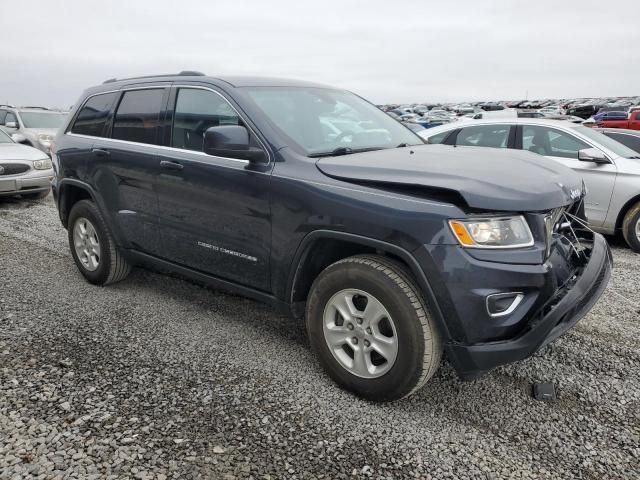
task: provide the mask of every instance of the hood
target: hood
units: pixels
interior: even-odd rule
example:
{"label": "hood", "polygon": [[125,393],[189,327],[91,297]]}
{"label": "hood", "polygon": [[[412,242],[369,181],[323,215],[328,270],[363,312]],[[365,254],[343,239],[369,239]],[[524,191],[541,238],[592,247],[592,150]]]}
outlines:
{"label": "hood", "polygon": [[15,143],[0,143],[0,162],[17,161],[48,159],[49,157],[39,149],[24,145]]}
{"label": "hood", "polygon": [[317,162],[317,168],[326,175],[345,181],[378,185],[388,189],[398,188],[402,190],[423,191],[427,197],[431,194],[436,196],[458,194],[470,208],[498,211],[534,211],[547,210],[572,203],[582,195],[583,189],[580,177],[570,169],[554,161],[532,153],[520,150],[479,147],[456,147],[441,145],[422,145],[416,146],[359,153],[342,156],[321,158]]}

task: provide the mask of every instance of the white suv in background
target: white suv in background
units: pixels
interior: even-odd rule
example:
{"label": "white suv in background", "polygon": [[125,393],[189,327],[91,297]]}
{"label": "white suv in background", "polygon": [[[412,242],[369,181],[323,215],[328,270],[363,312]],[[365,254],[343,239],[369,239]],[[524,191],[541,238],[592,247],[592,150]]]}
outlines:
{"label": "white suv in background", "polygon": [[23,107],[17,108],[10,106],[0,105],[0,128],[10,135],[18,143],[34,147],[48,154],[50,153],[50,146],[58,129],[63,124],[68,112],[53,111],[43,107]]}

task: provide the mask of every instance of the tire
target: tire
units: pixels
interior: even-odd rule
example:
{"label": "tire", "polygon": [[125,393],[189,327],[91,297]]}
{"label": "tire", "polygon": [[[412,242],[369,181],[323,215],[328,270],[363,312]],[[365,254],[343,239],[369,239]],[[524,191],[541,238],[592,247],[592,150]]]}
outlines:
{"label": "tire", "polygon": [[[441,339],[431,315],[411,276],[401,264],[382,256],[372,255],[358,255],[338,261],[326,268],[314,281],[307,301],[306,326],[312,349],[329,376],[344,388],[366,399],[377,401],[392,401],[408,396],[422,387],[432,376],[440,365],[443,349]],[[368,305],[378,315],[367,314]],[[329,339],[334,340],[333,347],[329,347]],[[378,351],[385,352],[385,356],[379,355]],[[375,323],[372,318],[382,319]],[[383,345],[385,350],[377,350]],[[346,309],[352,310],[343,315]],[[348,338],[343,342],[342,335]]]}
{"label": "tire", "polygon": [[[121,281],[129,274],[131,267],[115,244],[112,236],[103,218],[95,204],[88,200],[81,200],[74,205],[70,212],[68,222],[68,239],[72,256],[79,270],[88,282],[97,285],[105,285]],[[83,225],[86,232],[85,238],[81,239],[85,243],[80,246],[80,250],[88,251],[94,248],[98,254],[91,254],[91,258],[83,254],[81,259],[75,243],[78,228],[81,234]]]}
{"label": "tire", "polygon": [[638,202],[626,213],[623,221],[622,230],[624,238],[627,243],[634,252],[640,253],[640,202]]}
{"label": "tire", "polygon": [[50,189],[46,189],[48,190],[32,193],[22,193],[21,196],[26,199],[38,200],[46,198],[49,194],[50,193]]}

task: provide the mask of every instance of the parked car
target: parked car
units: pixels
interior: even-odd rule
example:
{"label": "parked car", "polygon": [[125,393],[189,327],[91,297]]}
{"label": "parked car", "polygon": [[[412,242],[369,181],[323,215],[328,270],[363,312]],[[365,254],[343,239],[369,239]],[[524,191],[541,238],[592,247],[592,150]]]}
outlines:
{"label": "parked car", "polygon": [[617,128],[635,130],[640,130],[640,111],[633,112],[627,117],[623,119],[607,119],[595,122],[597,126],[603,128]]}
{"label": "parked car", "polygon": [[[608,282],[612,262],[605,238],[582,227],[584,186],[572,170],[526,152],[434,147],[371,104],[349,92],[305,82],[240,77],[216,78],[191,73],[114,81],[86,90],[56,140],[53,155],[55,170],[54,191],[60,217],[68,233],[71,254],[81,274],[91,283],[105,285],[125,278],[132,265],[144,264],[265,301],[305,320],[311,346],[329,375],[344,387],[368,399],[387,400],[405,397],[424,385],[438,368],[443,350],[461,378],[473,378],[496,366],[525,358],[572,327],[593,306]],[[321,127],[321,119],[350,119],[375,130],[336,136]]]}
{"label": "parked car", "polygon": [[640,155],[640,130],[633,130],[614,128],[615,129],[605,128],[603,129],[599,128],[597,130],[601,132],[605,135],[623,144],[631,149]]}
{"label": "parked car", "polygon": [[541,119],[481,120],[471,125],[446,125],[418,133],[430,143],[441,143],[460,146],[479,146],[528,150],[556,161],[575,170],[584,178],[588,193],[585,201],[586,215],[592,228],[603,233],[611,234],[621,230],[629,246],[636,252],[640,253],[640,163],[638,154],[624,145],[595,130],[574,123]]}
{"label": "parked car", "polygon": [[546,116],[549,115],[561,115],[565,114],[565,110],[561,107],[557,105],[550,105],[542,107],[539,111],[539,112]]}
{"label": "parked car", "polygon": [[58,129],[63,124],[67,114],[65,112],[51,111],[43,107],[23,107],[17,108],[10,106],[0,106],[0,129],[11,135],[16,142],[34,147],[48,154],[50,149],[50,145]]}
{"label": "parked car", "polygon": [[613,110],[611,111],[601,111],[593,116],[593,120],[597,123],[604,121],[615,120],[628,120],[628,113],[625,111],[619,111]]}
{"label": "parked car", "polygon": [[589,118],[596,114],[600,110],[600,105],[588,104],[582,104],[572,107],[571,107],[566,110],[567,115],[576,116],[585,119]]}
{"label": "parked car", "polygon": [[24,198],[37,199],[46,197],[49,193],[53,174],[52,163],[49,157],[39,150],[31,147],[15,143],[4,131],[0,129],[0,197],[15,196],[19,195]]}

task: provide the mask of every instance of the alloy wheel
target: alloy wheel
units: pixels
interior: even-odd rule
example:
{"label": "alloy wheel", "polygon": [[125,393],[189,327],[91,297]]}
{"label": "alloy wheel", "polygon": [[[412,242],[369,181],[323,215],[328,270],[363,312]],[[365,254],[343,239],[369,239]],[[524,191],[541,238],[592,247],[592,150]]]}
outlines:
{"label": "alloy wheel", "polygon": [[354,375],[363,378],[376,378],[382,376],[390,370],[395,362],[398,352],[398,341],[396,328],[392,318],[381,302],[371,294],[357,289],[345,289],[334,294],[325,306],[323,317],[323,331],[326,342],[333,356],[341,366]]}
{"label": "alloy wheel", "polygon": [[89,271],[94,271],[99,267],[101,256],[101,249],[99,240],[94,226],[86,217],[79,217],[76,221],[74,226],[73,235],[75,252],[77,257],[85,269]]}

